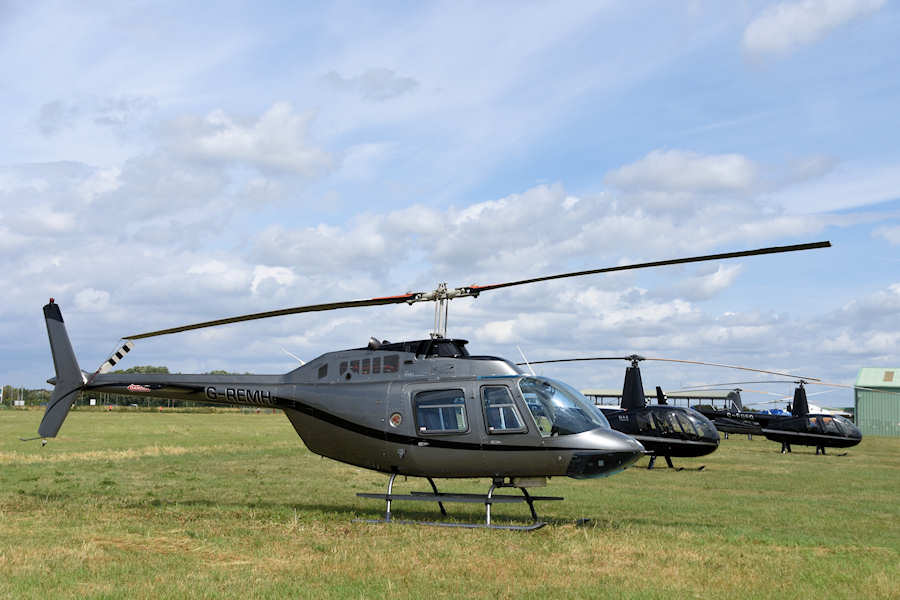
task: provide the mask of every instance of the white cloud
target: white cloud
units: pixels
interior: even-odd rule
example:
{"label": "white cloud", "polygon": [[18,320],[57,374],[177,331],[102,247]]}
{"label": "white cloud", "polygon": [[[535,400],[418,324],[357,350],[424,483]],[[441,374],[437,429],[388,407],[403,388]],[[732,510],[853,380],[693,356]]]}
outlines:
{"label": "white cloud", "polygon": [[696,301],[711,298],[734,284],[742,269],[741,264],[725,264],[719,263],[712,272],[686,278],[675,287],[681,297]]}
{"label": "white cloud", "polygon": [[803,0],[795,2],[782,2],[767,8],[749,24],[745,30],[742,41],[743,47],[748,53],[759,56],[785,54],[797,46],[813,43],[831,31],[853,20],[870,14],[880,9],[884,4],[885,0]]}
{"label": "white cloud", "polygon": [[77,184],[76,189],[79,196],[84,200],[90,202],[102,195],[113,191],[119,188],[121,184],[119,177],[121,174],[121,169],[114,167],[104,169],[99,169],[92,174],[85,180]]}
{"label": "white cloud", "polygon": [[322,77],[326,83],[335,89],[342,91],[351,91],[358,94],[365,100],[369,101],[380,102],[411,92],[417,88],[419,84],[414,78],[397,75],[393,70],[382,68],[371,68],[356,76],[345,78],[333,70]]}
{"label": "white cloud", "polygon": [[366,143],[351,146],[344,154],[340,170],[341,175],[353,180],[360,180],[371,179],[376,175],[378,166],[388,158],[393,150],[393,144],[387,143]]}
{"label": "white cloud", "polygon": [[701,192],[748,191],[757,180],[757,167],[750,159],[737,154],[703,155],[692,151],[676,150],[654,150],[642,159],[609,172],[604,179],[609,184],[625,190],[642,190],[676,192]]}
{"label": "white cloud", "polygon": [[326,151],[309,145],[307,139],[308,124],[312,118],[311,114],[297,115],[288,103],[278,102],[255,121],[244,121],[229,115],[224,110],[215,110],[203,117],[182,117],[173,126],[172,131],[175,147],[186,155],[203,160],[231,162],[250,165],[263,169],[295,173],[310,177],[323,173],[332,167],[332,158]]}
{"label": "white cloud", "polygon": [[237,260],[230,260],[209,259],[193,264],[187,269],[187,274],[195,285],[209,291],[238,293],[247,288],[250,277],[250,272],[246,266]]}
{"label": "white cloud", "polygon": [[7,222],[14,227],[17,232],[32,235],[56,235],[74,230],[76,226],[76,214],[72,211],[66,211],[47,202],[39,202],[34,204],[21,206],[16,212],[7,218]]}
{"label": "white cloud", "polygon": [[104,290],[97,290],[90,287],[76,293],[74,298],[76,310],[87,312],[98,312],[106,310],[109,304],[110,294]]}
{"label": "white cloud", "polygon": [[803,181],[773,191],[764,197],[765,201],[781,207],[789,214],[798,215],[822,213],[875,204],[900,198],[900,164],[895,161],[875,163],[846,162],[824,172],[820,176]]}
{"label": "white cloud", "polygon": [[520,337],[516,330],[516,320],[502,320],[500,321],[491,321],[483,325],[478,332],[478,337],[483,338],[488,342],[500,344],[508,344],[513,343]]}
{"label": "white cloud", "polygon": [[74,127],[82,121],[87,120],[98,126],[110,128],[123,135],[131,127],[141,122],[156,110],[156,100],[148,96],[109,96],[100,98],[84,97],[66,101],[56,100],[42,104],[35,118],[37,129],[45,136],[52,137],[64,130]]}
{"label": "white cloud", "polygon": [[826,353],[854,355],[861,364],[892,363],[896,362],[897,350],[900,345],[900,333],[896,325],[900,320],[900,283],[894,283],[876,292],[853,300],[840,309],[820,318],[821,324],[820,341],[815,345]]}
{"label": "white cloud", "polygon": [[883,226],[876,228],[873,232],[873,236],[882,238],[890,243],[890,244],[895,246],[900,245],[900,226]]}
{"label": "white cloud", "polygon": [[252,283],[250,285],[251,292],[255,295],[261,293],[265,293],[270,296],[272,295],[271,288],[273,284],[279,286],[288,286],[294,283],[297,278],[293,271],[289,268],[283,267],[273,267],[262,265],[258,265],[254,267]]}

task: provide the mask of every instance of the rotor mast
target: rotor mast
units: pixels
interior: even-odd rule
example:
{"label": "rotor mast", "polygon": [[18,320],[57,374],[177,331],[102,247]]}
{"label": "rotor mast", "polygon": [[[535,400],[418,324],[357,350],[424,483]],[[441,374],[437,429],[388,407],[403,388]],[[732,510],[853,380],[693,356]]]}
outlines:
{"label": "rotor mast", "polygon": [[417,302],[427,301],[431,301],[435,302],[434,322],[434,329],[430,334],[431,338],[438,339],[447,337],[447,330],[449,306],[449,301],[454,298],[465,297],[477,297],[481,291],[470,287],[464,287],[448,289],[446,282],[441,282],[433,292],[423,293],[413,295],[407,302],[410,305]]}

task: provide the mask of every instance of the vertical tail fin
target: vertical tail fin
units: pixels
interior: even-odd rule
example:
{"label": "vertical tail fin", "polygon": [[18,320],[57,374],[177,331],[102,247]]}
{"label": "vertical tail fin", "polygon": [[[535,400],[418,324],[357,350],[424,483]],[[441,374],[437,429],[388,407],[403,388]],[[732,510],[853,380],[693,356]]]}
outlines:
{"label": "vertical tail fin", "polygon": [[667,405],[667,399],[660,386],[656,386],[656,393],[657,401],[659,405]]}
{"label": "vertical tail fin", "polygon": [[643,408],[646,404],[639,366],[627,367],[623,389],[621,408],[626,410],[639,408]]}
{"label": "vertical tail fin", "polygon": [[43,308],[56,375],[53,381],[55,385],[38,431],[39,435],[44,438],[56,436],[74,401],[85,383],[85,379],[80,369],[69,339],[59,307],[52,298]]}
{"label": "vertical tail fin", "polygon": [[809,414],[809,410],[805,388],[801,383],[795,390],[792,406],[792,415],[796,417],[803,417]]}

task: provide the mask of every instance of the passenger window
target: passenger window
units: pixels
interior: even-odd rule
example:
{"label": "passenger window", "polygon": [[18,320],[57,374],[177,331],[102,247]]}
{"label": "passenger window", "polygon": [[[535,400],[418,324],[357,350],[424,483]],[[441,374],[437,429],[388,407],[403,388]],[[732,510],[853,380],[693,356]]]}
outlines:
{"label": "passenger window", "polygon": [[674,433],[672,427],[667,418],[667,414],[651,414],[654,420],[660,433],[663,435],[670,433]]}
{"label": "passenger window", "polygon": [[367,358],[362,360],[361,374],[366,375],[368,375],[370,371],[370,359]]}
{"label": "passenger window", "polygon": [[383,367],[383,373],[393,373],[397,372],[399,365],[399,355],[390,355],[385,357],[384,356]]}
{"label": "passenger window", "polygon": [[350,371],[355,374],[359,374],[359,360],[351,360],[350,363]]}
{"label": "passenger window", "polygon": [[639,433],[655,432],[656,427],[650,414],[643,412],[636,412],[636,419],[637,427]]}
{"label": "passenger window", "polygon": [[454,433],[463,432],[468,429],[465,407],[465,399],[464,392],[458,388],[451,390],[437,390],[421,392],[415,395],[414,402],[418,433]]}
{"label": "passenger window", "polygon": [[372,374],[381,374],[381,357],[376,357],[372,359]]}
{"label": "passenger window", "polygon": [[679,423],[682,429],[687,436],[699,437],[698,433],[689,419],[684,415],[680,413],[673,413],[673,416],[676,416]]}
{"label": "passenger window", "polygon": [[318,370],[318,378],[321,379],[326,377],[328,372],[328,363],[324,363],[326,364],[321,365]]}
{"label": "passenger window", "polygon": [[340,364],[339,369],[339,373],[342,377],[347,371],[348,367],[348,362],[343,360]]}
{"label": "passenger window", "polygon": [[525,427],[508,388],[504,386],[483,386],[481,391],[487,430],[491,433],[509,433],[526,431]]}

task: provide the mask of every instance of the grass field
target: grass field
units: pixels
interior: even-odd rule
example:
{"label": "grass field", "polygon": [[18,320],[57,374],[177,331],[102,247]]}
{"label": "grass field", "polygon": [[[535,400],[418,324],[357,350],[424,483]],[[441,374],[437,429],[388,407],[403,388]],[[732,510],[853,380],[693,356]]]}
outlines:
{"label": "grass field", "polygon": [[[867,438],[845,456],[815,456],[812,448],[781,456],[775,443],[733,435],[710,457],[677,460],[684,466],[708,465],[704,472],[634,469],[608,479],[585,481],[557,478],[537,493],[566,496],[566,501],[538,504],[538,512],[552,524],[534,533],[351,523],[355,517],[381,517],[384,502],[356,498],[359,491],[384,492],[387,476],[326,460],[309,453],[282,414],[72,413],[58,438],[42,449],[38,442],[22,443],[16,438],[35,434],[41,412],[0,410],[0,597],[7,598],[451,598],[569,597],[666,598],[900,598],[900,438]],[[396,502],[395,517],[431,518],[432,504]],[[490,481],[437,481],[442,490],[485,492]],[[497,519],[526,522],[527,506],[498,505],[493,512]],[[484,506],[453,504],[447,508],[460,519],[482,520]],[[409,479],[394,490],[427,489],[427,482]],[[581,518],[592,519],[587,527],[574,525]]]}

